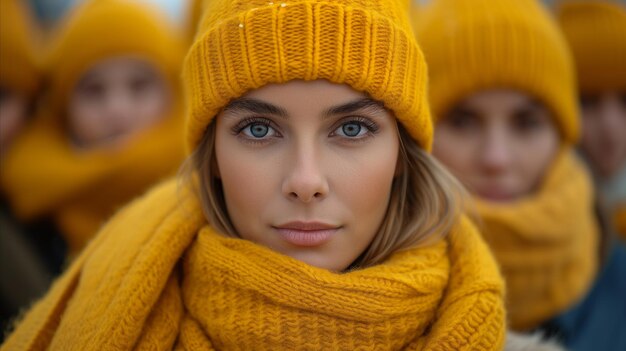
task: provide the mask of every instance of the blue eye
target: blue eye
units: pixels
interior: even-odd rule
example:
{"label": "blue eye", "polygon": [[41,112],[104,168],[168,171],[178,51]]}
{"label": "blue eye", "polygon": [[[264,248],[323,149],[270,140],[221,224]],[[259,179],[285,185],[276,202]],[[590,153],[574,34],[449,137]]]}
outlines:
{"label": "blue eye", "polygon": [[241,130],[245,135],[249,137],[259,139],[264,138],[268,136],[273,136],[276,134],[274,129],[268,125],[264,123],[255,122],[249,124]]}
{"label": "blue eye", "polygon": [[350,138],[361,137],[368,133],[368,128],[364,127],[362,123],[353,121],[342,124],[339,128],[338,127],[335,131],[336,134],[342,136]]}

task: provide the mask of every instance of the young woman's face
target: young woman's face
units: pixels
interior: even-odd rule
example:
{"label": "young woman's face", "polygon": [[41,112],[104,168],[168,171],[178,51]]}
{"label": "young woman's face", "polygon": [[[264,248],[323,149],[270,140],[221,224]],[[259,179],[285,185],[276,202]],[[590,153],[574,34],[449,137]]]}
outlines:
{"label": "young woman's face", "polygon": [[474,194],[486,200],[502,202],[512,201],[533,192],[541,181],[549,166],[558,152],[560,140],[558,131],[551,118],[549,111],[544,106],[523,93],[510,90],[488,90],[477,93],[462,101],[437,124],[433,152]]}
{"label": "young woman's face", "polygon": [[23,95],[0,86],[0,156],[8,150],[14,139],[24,125],[27,118],[28,104],[27,98]]}
{"label": "young woman's face", "polygon": [[335,271],[344,270],[364,252],[376,234],[386,212],[399,151],[399,139],[394,116],[379,103],[345,85],[332,84],[324,80],[311,81],[292,81],[288,83],[264,86],[230,103],[217,117],[215,152],[229,216],[238,234],[242,237],[314,266]]}
{"label": "young woman's face", "polygon": [[582,149],[586,156],[597,173],[604,178],[609,178],[621,170],[626,164],[626,93],[620,94],[613,92],[597,95],[587,95],[582,97],[583,127]]}
{"label": "young woman's face", "polygon": [[94,66],[83,75],[70,96],[68,108],[69,128],[76,143],[82,147],[95,147],[115,145],[125,140],[130,136],[144,129],[162,119],[169,109],[172,100],[170,87],[166,81],[151,64],[142,60],[128,57],[112,58]]}

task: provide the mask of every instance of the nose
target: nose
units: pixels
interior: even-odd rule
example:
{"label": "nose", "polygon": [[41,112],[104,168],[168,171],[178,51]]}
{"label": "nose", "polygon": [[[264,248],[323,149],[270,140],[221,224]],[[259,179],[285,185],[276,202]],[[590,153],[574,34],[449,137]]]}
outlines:
{"label": "nose", "polygon": [[324,168],[321,164],[318,150],[316,150],[314,144],[294,150],[291,165],[284,179],[282,186],[282,193],[291,200],[296,200],[305,203],[309,203],[316,200],[321,200],[325,198],[329,191],[329,185],[325,173]]}
{"label": "nose", "polygon": [[488,174],[495,175],[505,172],[511,163],[513,157],[509,138],[507,136],[502,130],[491,130],[486,134],[481,151],[480,161],[483,170]]}
{"label": "nose", "polygon": [[130,96],[120,91],[114,91],[109,95],[107,103],[108,109],[109,122],[114,129],[118,129],[123,130],[132,118],[133,102]]}

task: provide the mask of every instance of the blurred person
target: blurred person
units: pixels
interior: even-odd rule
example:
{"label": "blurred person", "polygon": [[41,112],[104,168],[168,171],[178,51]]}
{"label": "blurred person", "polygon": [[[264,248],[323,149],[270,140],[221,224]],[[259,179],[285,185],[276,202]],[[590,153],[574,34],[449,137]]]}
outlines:
{"label": "blurred person", "polygon": [[541,329],[546,322],[577,305],[588,293],[598,272],[600,227],[594,212],[594,192],[590,176],[572,148],[580,136],[573,62],[567,45],[554,20],[540,2],[533,0],[436,0],[424,8],[415,28],[429,66],[430,100],[436,125],[433,152],[473,193],[479,225],[499,264],[507,284],[507,310],[511,329],[523,332]]}
{"label": "blurred person", "polygon": [[15,143],[2,168],[3,187],[17,216],[25,222],[40,217],[52,217],[67,242],[70,256],[75,256],[96,232],[102,223],[120,207],[161,179],[175,172],[183,158],[182,131],[183,121],[178,78],[183,51],[181,40],[163,17],[149,7],[122,0],[94,1],[76,7],[56,33],[46,57],[45,67],[49,83],[45,98],[32,124]]}
{"label": "blurred person", "polygon": [[593,172],[608,219],[615,221],[614,227],[626,240],[626,77],[626,8],[624,4],[616,1],[562,1],[557,10],[560,24],[574,55],[579,84],[579,97],[582,108],[583,123],[582,138],[580,147]]}
{"label": "blurred person", "polygon": [[[0,167],[4,167],[4,157],[10,150],[15,139],[29,122],[41,83],[41,71],[37,61],[36,47],[38,43],[38,33],[28,8],[23,6],[23,2],[18,0],[1,0],[0,5]],[[38,247],[34,241],[40,233],[40,229],[31,227],[27,228],[18,223],[6,202],[4,189],[0,188],[0,330],[4,331],[10,319],[25,305],[45,292],[53,274],[47,265],[48,261],[39,255]]]}
{"label": "blurred person", "polygon": [[40,85],[41,75],[40,68],[36,58],[35,46],[38,42],[34,24],[28,12],[28,8],[24,7],[21,1],[15,0],[3,0],[0,4],[0,147],[0,157],[4,156],[17,135],[26,123],[31,111]]}
{"label": "blurred person", "polygon": [[185,62],[183,77],[187,94],[186,146],[192,153],[182,177],[157,186],[153,191],[124,209],[107,224],[44,299],[31,310],[4,346],[8,349],[190,349],[251,350],[336,349],[501,350],[505,335],[503,283],[491,254],[470,221],[463,216],[463,192],[456,180],[429,154],[433,133],[426,93],[426,64],[411,32],[407,0],[324,1],[303,0],[278,3],[244,0],[209,0],[199,32]]}
{"label": "blurred person", "polygon": [[626,10],[623,3],[607,1],[575,1],[559,2],[557,9],[558,20],[573,53],[579,85],[578,93],[582,116],[582,137],[580,148],[592,170],[598,191],[598,210],[603,226],[602,234],[605,242],[599,274],[589,294],[576,306],[551,321],[547,326],[555,334],[559,336],[570,350],[626,350],[626,259],[626,247],[623,241],[617,239],[616,231],[624,237],[626,231],[624,227],[626,198],[626,63]]}

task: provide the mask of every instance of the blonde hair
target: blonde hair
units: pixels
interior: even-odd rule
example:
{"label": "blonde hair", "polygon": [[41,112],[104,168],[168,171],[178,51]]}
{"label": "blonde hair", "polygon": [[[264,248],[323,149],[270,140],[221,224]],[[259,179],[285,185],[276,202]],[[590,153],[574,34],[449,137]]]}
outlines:
{"label": "blonde hair", "polygon": [[[462,186],[434,157],[426,152],[413,140],[402,126],[398,123],[398,130],[400,138],[400,172],[393,180],[389,202],[385,216],[375,237],[366,250],[351,264],[350,269],[363,268],[381,263],[395,252],[437,241],[446,235],[457,221],[463,210],[466,193]],[[215,151],[215,120],[208,127],[199,145],[189,159],[182,171],[188,181],[196,187],[195,192],[199,194],[205,216],[214,229],[228,236],[239,237],[228,214],[221,181],[217,176],[217,163]],[[197,179],[192,179],[193,175],[197,175]]]}

